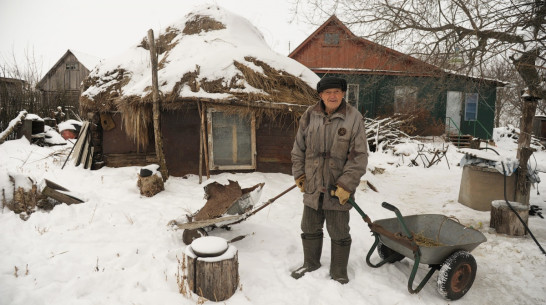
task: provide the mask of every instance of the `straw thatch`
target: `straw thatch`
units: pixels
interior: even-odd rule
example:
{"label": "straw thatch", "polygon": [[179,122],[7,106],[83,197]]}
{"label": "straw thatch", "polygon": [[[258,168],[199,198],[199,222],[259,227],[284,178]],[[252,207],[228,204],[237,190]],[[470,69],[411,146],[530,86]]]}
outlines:
{"label": "straw thatch", "polygon": [[[163,80],[159,78],[161,101],[161,109],[166,110],[180,110],[195,106],[195,102],[222,105],[223,110],[241,115],[256,114],[257,118],[264,115],[272,117],[288,113],[296,117],[309,105],[315,104],[318,96],[315,90],[301,78],[276,68],[254,56],[246,56],[242,59],[232,59],[232,65],[237,69],[235,74],[213,78],[202,77],[199,63],[180,72],[177,82],[166,90],[161,86],[173,80]],[[93,73],[83,82],[84,93],[79,101],[83,112],[121,112],[126,134],[142,146],[148,142],[148,130],[151,126],[152,120],[151,110],[152,100],[151,84],[138,94],[126,94],[123,87],[130,82],[134,74],[129,73],[120,66],[109,72]],[[200,38],[203,32],[220,31],[226,28],[224,24],[207,15],[199,14],[190,14],[182,29],[173,26],[166,29],[156,40],[160,56],[159,71],[167,68],[171,61],[175,61],[171,53],[185,35],[195,35]],[[148,44],[145,37],[137,47],[148,50]],[[211,97],[203,97],[198,92],[216,94]],[[217,56],[214,49],[202,51],[209,52],[212,57]],[[195,94],[187,94],[188,87]]]}

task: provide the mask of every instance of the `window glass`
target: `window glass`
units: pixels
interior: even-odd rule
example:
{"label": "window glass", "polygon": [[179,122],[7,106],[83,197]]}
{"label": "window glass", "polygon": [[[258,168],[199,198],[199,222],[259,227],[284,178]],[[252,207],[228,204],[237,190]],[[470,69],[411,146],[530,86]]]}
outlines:
{"label": "window glass", "polygon": [[330,45],[338,45],[339,43],[339,33],[325,33],[324,42],[325,44]]}
{"label": "window glass", "polygon": [[250,168],[254,167],[254,162],[252,136],[252,119],[247,117],[242,117],[238,115],[230,115],[223,112],[215,111],[211,111],[210,115],[212,130],[212,162],[211,167],[216,167],[219,169]]}
{"label": "window glass", "polygon": [[478,94],[476,93],[466,93],[465,96],[465,120],[468,121],[473,121],[477,120],[478,102]]}
{"label": "window glass", "polygon": [[405,113],[415,109],[417,101],[417,94],[418,88],[411,86],[395,86],[394,103],[394,109],[395,113]]}

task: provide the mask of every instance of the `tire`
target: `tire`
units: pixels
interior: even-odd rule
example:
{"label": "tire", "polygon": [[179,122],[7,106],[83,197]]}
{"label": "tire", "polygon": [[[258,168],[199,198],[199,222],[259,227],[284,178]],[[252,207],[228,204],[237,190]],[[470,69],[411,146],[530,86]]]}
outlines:
{"label": "tire", "polygon": [[208,234],[204,229],[200,228],[196,229],[187,229],[183,231],[182,239],[184,243],[184,244],[189,245],[196,239],[204,236],[208,236]]}
{"label": "tire", "polygon": [[405,256],[397,252],[386,246],[379,240],[377,247],[377,251],[380,258],[384,260],[388,258],[392,255],[394,256],[390,259],[389,259],[388,263],[394,263],[399,261],[403,259],[404,257]]}
{"label": "tire", "polygon": [[438,291],[442,296],[448,300],[456,300],[464,296],[472,286],[476,275],[477,265],[473,256],[468,251],[460,250],[450,255],[444,262],[439,272],[437,281]]}

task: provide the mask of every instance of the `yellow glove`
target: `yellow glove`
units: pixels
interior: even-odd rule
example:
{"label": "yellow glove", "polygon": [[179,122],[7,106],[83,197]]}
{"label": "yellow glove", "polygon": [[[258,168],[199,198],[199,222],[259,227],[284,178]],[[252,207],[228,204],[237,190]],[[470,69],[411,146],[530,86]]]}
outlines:
{"label": "yellow glove", "polygon": [[332,191],[333,194],[330,195],[337,197],[339,199],[339,203],[342,205],[343,205],[347,202],[350,197],[350,194],[352,194],[340,186],[338,185],[336,185],[337,187],[335,191],[336,192]]}
{"label": "yellow glove", "polygon": [[302,175],[295,179],[295,184],[296,182],[297,187],[299,187],[301,192],[305,192],[305,174]]}

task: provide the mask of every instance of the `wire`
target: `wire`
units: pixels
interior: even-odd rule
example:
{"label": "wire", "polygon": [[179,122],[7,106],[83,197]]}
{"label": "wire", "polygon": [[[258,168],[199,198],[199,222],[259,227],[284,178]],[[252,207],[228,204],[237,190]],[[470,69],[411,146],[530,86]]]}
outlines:
{"label": "wire", "polygon": [[[506,189],[506,177],[507,177],[504,163],[505,162],[501,161],[502,169],[503,167],[504,179],[504,199],[507,204],[512,211],[517,217],[523,225],[543,254],[546,255],[546,252],[539,242],[538,242],[533,234],[526,224],[507,199]],[[493,151],[498,155],[500,155],[497,151],[491,148],[487,147],[483,148],[479,148],[480,150],[485,149],[489,149]]]}

